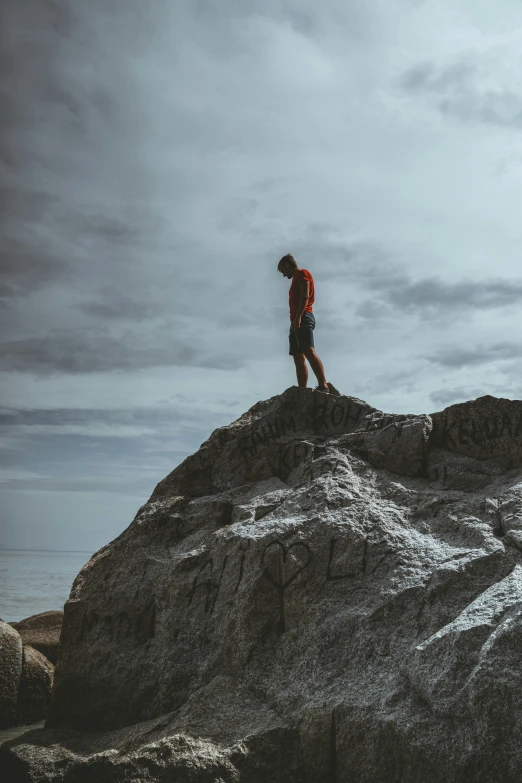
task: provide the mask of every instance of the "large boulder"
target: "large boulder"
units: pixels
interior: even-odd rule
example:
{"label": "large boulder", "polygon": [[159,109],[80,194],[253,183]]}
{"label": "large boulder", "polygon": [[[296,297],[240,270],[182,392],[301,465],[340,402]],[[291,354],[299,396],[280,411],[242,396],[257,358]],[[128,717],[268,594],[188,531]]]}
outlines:
{"label": "large boulder", "polygon": [[[471,403],[473,443],[463,443],[460,406],[453,406],[439,415],[398,416],[381,413],[359,399],[294,388],[257,405],[232,424],[215,431],[201,448],[160,483],[127,530],[92,558],[77,576],[66,608],[48,727],[2,747],[0,758],[13,783],[154,781],[262,783],[469,783],[518,783],[522,770],[522,552],[520,548],[522,480],[516,412],[522,403],[485,398]],[[505,422],[508,409],[512,427],[489,429],[482,417]]]}
{"label": "large boulder", "polygon": [[16,723],[16,709],[19,687],[22,671],[22,641],[18,632],[7,624],[0,620],[0,728],[8,728]]}
{"label": "large boulder", "polygon": [[29,645],[44,655],[51,663],[56,664],[58,652],[61,629],[63,620],[63,610],[55,610],[33,615],[21,621],[10,623],[11,626],[16,629],[22,638],[24,645]]}
{"label": "large boulder", "polygon": [[498,458],[504,463],[505,467],[522,466],[522,400],[498,399],[488,395],[475,400],[451,406],[439,413],[432,414],[433,428],[433,443],[451,451],[473,457],[479,460]]}
{"label": "large boulder", "polygon": [[25,645],[23,649],[23,656],[22,673],[19,688],[17,704],[17,723],[22,724],[28,724],[37,722],[45,718],[47,714],[53,682],[54,666],[46,657],[29,645]]}

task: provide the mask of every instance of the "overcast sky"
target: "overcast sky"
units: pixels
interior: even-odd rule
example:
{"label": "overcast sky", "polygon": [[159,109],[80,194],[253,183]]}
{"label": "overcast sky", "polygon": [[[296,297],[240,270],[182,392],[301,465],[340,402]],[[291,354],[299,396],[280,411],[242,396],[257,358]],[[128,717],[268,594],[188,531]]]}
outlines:
{"label": "overcast sky", "polygon": [[296,381],[288,349],[287,283],[276,271],[277,260],[288,251],[315,276],[316,346],[330,379],[342,390],[388,412],[429,412],[484,394],[521,398],[522,204],[522,6],[518,0],[279,0],[88,0],[2,0],[0,93],[2,212],[0,307],[1,546],[95,550],[126,527],[158,482],[218,426],[229,423],[258,400],[279,393]]}

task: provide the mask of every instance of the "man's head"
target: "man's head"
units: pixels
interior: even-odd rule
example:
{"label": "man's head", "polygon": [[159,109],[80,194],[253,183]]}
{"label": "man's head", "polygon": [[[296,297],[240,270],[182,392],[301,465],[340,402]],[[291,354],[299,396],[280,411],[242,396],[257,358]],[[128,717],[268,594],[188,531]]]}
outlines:
{"label": "man's head", "polygon": [[298,266],[295,260],[291,254],[287,254],[281,258],[278,264],[278,270],[283,274],[285,278],[291,279],[298,268]]}

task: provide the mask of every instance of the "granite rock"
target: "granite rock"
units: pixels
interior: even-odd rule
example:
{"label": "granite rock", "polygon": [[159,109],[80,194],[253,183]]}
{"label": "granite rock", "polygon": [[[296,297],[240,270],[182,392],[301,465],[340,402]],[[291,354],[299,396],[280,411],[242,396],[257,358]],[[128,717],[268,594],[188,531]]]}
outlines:
{"label": "granite rock", "polygon": [[17,723],[22,724],[31,724],[44,719],[47,715],[53,682],[54,666],[48,659],[37,650],[28,645],[24,645],[23,652],[22,674],[20,681],[17,704]]}
{"label": "granite rock", "polygon": [[522,550],[522,494],[521,441],[522,403],[488,397],[429,416],[383,414],[359,399],[294,388],[256,405],[236,421],[215,431],[199,450],[162,481],[126,531],[94,556],[76,578],[65,612],[52,703],[46,729],[11,742],[0,751],[1,762],[15,783],[135,781],[306,783],[517,783],[522,773]]}
{"label": "granite rock", "polygon": [[0,620],[0,728],[8,728],[16,723],[16,708],[19,686],[22,670],[22,641],[17,631],[12,628],[6,623]]}
{"label": "granite rock", "polygon": [[52,664],[56,664],[58,652],[61,629],[63,618],[63,611],[59,610],[54,610],[30,616],[21,621],[9,624],[18,631],[22,639],[24,645],[29,645],[44,655]]}
{"label": "granite rock", "polygon": [[498,399],[488,395],[475,400],[451,406],[439,413],[432,414],[433,430],[433,443],[451,451],[473,457],[479,460],[499,458],[507,468],[522,465],[522,401],[516,400]]}
{"label": "granite rock", "polygon": [[11,744],[13,750],[3,755],[0,768],[11,783],[19,780],[46,781],[63,781],[67,783],[143,783],[147,781],[189,781],[193,783],[300,783],[297,747],[298,735],[270,708],[234,679],[218,676],[208,685],[192,695],[180,711],[125,728],[104,732],[91,731],[87,734],[68,728],[30,732]]}

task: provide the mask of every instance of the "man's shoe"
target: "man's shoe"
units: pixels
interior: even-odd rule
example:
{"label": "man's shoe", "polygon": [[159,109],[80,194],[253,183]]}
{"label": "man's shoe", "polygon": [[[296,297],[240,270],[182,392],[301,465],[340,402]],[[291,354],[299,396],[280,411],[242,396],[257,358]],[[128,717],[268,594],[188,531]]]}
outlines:
{"label": "man's shoe", "polygon": [[327,384],[329,393],[336,396],[340,396],[340,392],[338,390],[334,385],[329,382]]}
{"label": "man's shoe", "polygon": [[326,393],[331,393],[329,388],[328,387],[316,386],[314,389],[314,391],[318,391]]}

